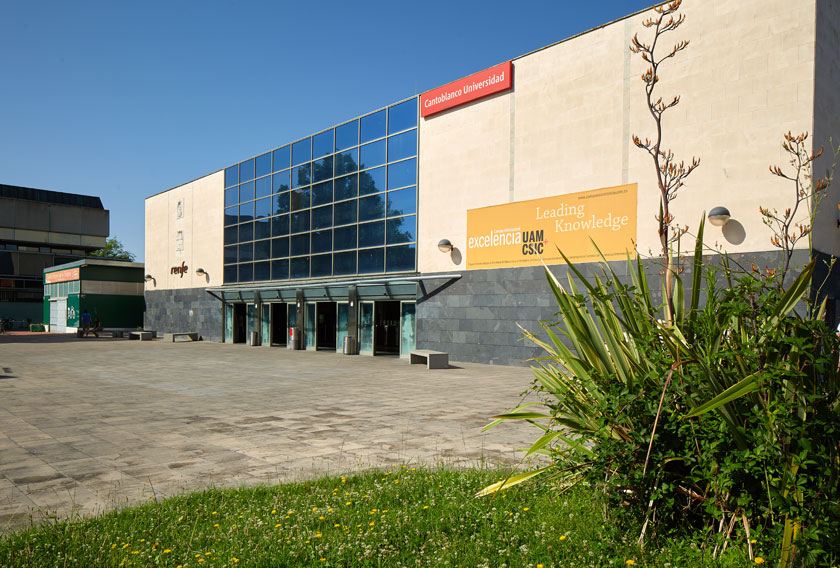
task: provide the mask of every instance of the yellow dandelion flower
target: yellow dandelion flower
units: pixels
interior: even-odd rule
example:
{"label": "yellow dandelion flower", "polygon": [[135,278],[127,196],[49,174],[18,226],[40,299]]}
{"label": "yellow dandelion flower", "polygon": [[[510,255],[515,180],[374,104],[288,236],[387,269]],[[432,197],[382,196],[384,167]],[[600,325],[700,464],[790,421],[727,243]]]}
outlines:
{"label": "yellow dandelion flower", "polygon": [[239,561],[239,559],[235,557],[232,557],[231,560],[233,563],[238,563]]}
{"label": "yellow dandelion flower", "polygon": [[318,508],[317,507],[313,507],[312,510],[314,512],[318,511]]}
{"label": "yellow dandelion flower", "polygon": [[219,527],[219,525],[220,524],[216,523],[212,526],[217,527]]}
{"label": "yellow dandelion flower", "polygon": [[171,549],[164,549],[163,553],[166,554],[171,553]]}
{"label": "yellow dandelion flower", "polygon": [[319,520],[325,520],[325,517],[323,516],[319,516]]}
{"label": "yellow dandelion flower", "polygon": [[195,557],[198,558],[201,556],[201,555],[197,553],[196,555],[195,553]]}
{"label": "yellow dandelion flower", "polygon": [[625,563],[626,565],[631,566],[635,565],[635,561],[633,559],[629,559],[625,561]]}
{"label": "yellow dandelion flower", "polygon": [[563,541],[564,540],[568,537],[565,535],[561,535],[559,538],[559,540]]}
{"label": "yellow dandelion flower", "polygon": [[217,511],[212,511],[211,515],[212,514],[213,515],[217,515]]}
{"label": "yellow dandelion flower", "polygon": [[111,549],[115,549],[117,545],[117,544],[114,543],[114,545],[113,543]]}
{"label": "yellow dandelion flower", "polygon": [[427,509],[430,507],[427,505],[422,507],[424,508],[422,509]]}
{"label": "yellow dandelion flower", "polygon": [[334,528],[339,528],[341,525],[337,523],[335,525],[334,523]]}
{"label": "yellow dandelion flower", "polygon": [[205,559],[204,558],[200,558],[199,557],[198,562],[201,563],[205,562]]}
{"label": "yellow dandelion flower", "polygon": [[751,544],[756,544],[757,542],[757,540],[755,539],[753,539],[751,540],[750,541]]}
{"label": "yellow dandelion flower", "polygon": [[281,524],[279,523],[275,525],[275,528],[277,528],[281,527]]}
{"label": "yellow dandelion flower", "polygon": [[131,545],[128,543],[124,543],[122,547],[122,549],[124,549]]}
{"label": "yellow dandelion flower", "polygon": [[544,568],[543,565],[544,564],[537,564],[536,568]]}
{"label": "yellow dandelion flower", "polygon": [[141,543],[145,542],[146,539],[140,539],[139,543],[140,542]]}
{"label": "yellow dandelion flower", "polygon": [[348,506],[352,505],[351,504],[351,501],[347,501],[346,504]]}
{"label": "yellow dandelion flower", "polygon": [[322,533],[318,533],[314,536],[317,538],[322,538]]}
{"label": "yellow dandelion flower", "polygon": [[275,514],[277,513],[276,509],[275,509],[271,511],[271,514]]}
{"label": "yellow dandelion flower", "polygon": [[757,564],[762,564],[766,561],[761,557],[756,557],[754,561]]}
{"label": "yellow dandelion flower", "polygon": [[209,551],[204,554],[207,556],[211,555],[211,551],[210,553]]}
{"label": "yellow dandelion flower", "polygon": [[373,521],[372,520],[369,524],[370,526],[374,526],[375,522]]}
{"label": "yellow dandelion flower", "polygon": [[530,508],[529,507],[525,507],[524,506],[523,511],[529,511]]}
{"label": "yellow dandelion flower", "polygon": [[326,561],[326,558],[323,558],[323,557],[318,560],[322,562]]}
{"label": "yellow dandelion flower", "polygon": [[398,484],[400,480],[398,479],[396,479],[395,482],[395,484]]}
{"label": "yellow dandelion flower", "polygon": [[239,519],[243,518],[243,515],[239,515],[238,518],[241,518]]}
{"label": "yellow dandelion flower", "polygon": [[130,553],[134,555],[139,554],[139,551],[133,551]]}
{"label": "yellow dandelion flower", "polygon": [[332,512],[333,510],[333,508],[329,508],[328,511],[328,512]]}

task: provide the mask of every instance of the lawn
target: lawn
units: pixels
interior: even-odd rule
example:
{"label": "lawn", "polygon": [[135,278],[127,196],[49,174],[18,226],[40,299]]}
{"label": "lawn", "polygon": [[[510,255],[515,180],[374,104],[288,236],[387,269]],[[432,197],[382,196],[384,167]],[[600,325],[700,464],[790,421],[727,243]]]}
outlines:
{"label": "lawn", "polygon": [[0,565],[10,567],[89,566],[165,566],[169,567],[294,566],[388,567],[417,566],[521,567],[656,566],[749,566],[743,546],[729,548],[723,562],[714,562],[688,534],[648,544],[643,553],[633,545],[639,528],[605,521],[603,509],[594,503],[591,490],[582,486],[563,494],[533,486],[518,487],[492,498],[475,498],[481,488],[504,477],[501,471],[489,469],[454,470],[395,465],[387,470],[266,487],[203,491],[128,508],[90,519],[58,521],[0,537]]}

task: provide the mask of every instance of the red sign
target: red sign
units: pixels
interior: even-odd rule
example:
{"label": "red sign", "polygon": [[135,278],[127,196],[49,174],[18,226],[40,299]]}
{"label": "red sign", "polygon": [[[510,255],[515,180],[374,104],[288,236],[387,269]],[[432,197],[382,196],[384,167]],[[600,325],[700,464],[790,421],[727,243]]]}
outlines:
{"label": "red sign", "polygon": [[509,61],[450,83],[422,94],[420,98],[421,104],[421,116],[426,117],[511,88],[512,84],[512,62]]}
{"label": "red sign", "polygon": [[45,283],[53,283],[78,280],[80,276],[79,267],[71,269],[66,269],[45,274]]}

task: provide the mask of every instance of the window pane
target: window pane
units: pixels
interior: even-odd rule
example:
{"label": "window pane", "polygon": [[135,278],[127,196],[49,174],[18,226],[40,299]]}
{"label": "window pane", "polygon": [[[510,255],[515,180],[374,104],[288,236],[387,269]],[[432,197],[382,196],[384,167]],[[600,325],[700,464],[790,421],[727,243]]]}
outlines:
{"label": "window pane", "polygon": [[358,168],[358,148],[344,151],[336,154],[334,163],[335,175],[338,176],[356,171]]}
{"label": "window pane", "polygon": [[271,178],[268,176],[255,180],[255,198],[263,197],[267,196],[271,194]]}
{"label": "window pane", "polygon": [[416,184],[416,158],[388,165],[388,188],[392,189]]}
{"label": "window pane", "polygon": [[391,134],[417,126],[417,99],[415,98],[395,106],[388,109],[388,133]]}
{"label": "window pane", "polygon": [[254,159],[251,159],[240,163],[239,169],[240,179],[240,183],[252,180],[255,178]]}
{"label": "window pane", "polygon": [[361,141],[362,143],[386,136],[386,111],[383,110],[361,118]]}
{"label": "window pane", "polygon": [[237,282],[237,276],[238,268],[235,264],[231,266],[224,266],[224,283],[233,283]]}
{"label": "window pane", "polygon": [[225,205],[226,207],[238,204],[239,201],[238,196],[238,187],[234,186],[225,190]]}
{"label": "window pane", "polygon": [[313,181],[316,182],[325,180],[333,177],[333,156],[329,156],[313,162]]}
{"label": "window pane", "polygon": [[291,258],[290,267],[290,278],[305,278],[309,277],[309,257]]}
{"label": "window pane", "polygon": [[225,187],[229,187],[237,184],[239,180],[238,165],[234,165],[229,167],[225,169]]}
{"label": "window pane", "polygon": [[276,217],[272,218],[272,236],[281,236],[289,234],[289,215],[283,215]]}
{"label": "window pane", "polygon": [[387,220],[387,231],[386,240],[387,244],[391,244],[413,242],[416,240],[416,217],[414,215],[410,216],[397,218]]}
{"label": "window pane", "polygon": [[239,242],[245,242],[253,240],[253,223],[246,223],[239,225]]}
{"label": "window pane", "polygon": [[336,203],[334,207],[335,226],[354,223],[357,221],[357,201],[355,200]]}
{"label": "window pane", "polygon": [[259,199],[255,202],[255,214],[256,218],[263,218],[271,216],[271,206],[272,198],[263,198]]}
{"label": "window pane", "polygon": [[270,262],[258,262],[254,264],[254,281],[265,281],[270,279]]}
{"label": "window pane", "polygon": [[243,262],[253,261],[253,243],[245,243],[239,245],[239,260]]}
{"label": "window pane", "polygon": [[363,221],[375,219],[379,219],[385,217],[385,204],[384,193],[375,195],[359,199],[359,221]]}
{"label": "window pane", "polygon": [[291,200],[291,210],[294,211],[310,207],[310,187],[293,190],[290,192]]}
{"label": "window pane", "polygon": [[311,177],[310,173],[311,167],[311,162],[292,169],[292,187],[296,188],[307,185],[311,182]]}
{"label": "window pane", "polygon": [[308,210],[300,212],[291,214],[291,232],[296,233],[309,230],[309,226],[310,214]]}
{"label": "window pane", "polygon": [[291,146],[286,146],[273,151],[273,171],[278,171],[290,167]]}
{"label": "window pane", "polygon": [[403,245],[405,246],[389,247],[386,249],[387,253],[386,258],[386,268],[387,272],[392,272],[415,271],[415,245]]}
{"label": "window pane", "polygon": [[361,224],[358,227],[358,240],[360,248],[364,247],[375,246],[384,244],[385,237],[384,230],[385,221],[377,221],[377,222]]}
{"label": "window pane", "polygon": [[248,203],[242,204],[239,207],[239,221],[244,222],[253,220],[254,216],[254,205],[253,201]]}
{"label": "window pane", "polygon": [[370,170],[368,170],[359,174],[359,194],[362,195],[383,191],[385,190],[386,167],[380,167]]}
{"label": "window pane", "polygon": [[253,281],[253,263],[249,263],[245,264],[239,264],[239,282],[249,282]]}
{"label": "window pane", "polygon": [[331,252],[332,248],[332,230],[326,229],[328,230],[313,231],[311,234],[311,253]]}
{"label": "window pane", "polygon": [[235,246],[228,246],[224,247],[224,264],[229,264],[236,263],[238,259],[238,246],[234,245]]}
{"label": "window pane", "polygon": [[333,182],[324,182],[313,186],[312,187],[311,200],[312,206],[320,205],[330,203],[333,201]]}
{"label": "window pane", "polygon": [[333,223],[333,209],[332,205],[312,209],[312,229],[317,229],[331,227]]}
{"label": "window pane", "polygon": [[224,245],[234,244],[238,243],[238,226],[232,226],[224,228]]}
{"label": "window pane", "polygon": [[388,161],[390,162],[414,156],[417,154],[417,131],[416,129],[388,138]]}
{"label": "window pane", "polygon": [[357,244],[356,237],[356,225],[338,228],[334,230],[334,250],[344,250],[356,248]]}
{"label": "window pane", "polygon": [[240,202],[250,201],[254,199],[254,182],[248,182],[240,185]]}
{"label": "window pane", "polygon": [[273,193],[276,193],[290,189],[290,170],[286,170],[278,173],[272,176],[273,181],[272,186]]}
{"label": "window pane", "polygon": [[295,166],[311,160],[311,139],[309,138],[297,142],[292,145],[292,165]]}
{"label": "window pane", "polygon": [[254,237],[256,241],[257,240],[270,237],[271,228],[270,224],[270,220],[266,217],[255,222],[255,233]]}
{"label": "window pane", "polygon": [[281,237],[279,238],[274,238],[272,241],[272,258],[285,258],[289,256],[289,237]]}
{"label": "window pane", "polygon": [[234,206],[225,209],[224,220],[224,225],[227,226],[238,223],[238,206]]}
{"label": "window pane", "polygon": [[339,201],[351,198],[356,197],[358,193],[358,175],[354,174],[346,177],[336,179],[334,183],[335,185],[335,195],[334,197],[335,201]]}
{"label": "window pane", "polygon": [[386,161],[386,146],[385,139],[362,146],[360,149],[360,168],[367,168],[384,164]]}
{"label": "window pane", "polygon": [[334,144],[333,137],[333,130],[328,130],[318,134],[313,137],[313,158],[318,158],[333,153],[333,148]]}
{"label": "window pane", "polygon": [[334,274],[339,275],[356,274],[356,251],[351,252],[346,252],[333,255],[334,263]]}
{"label": "window pane", "polygon": [[266,153],[262,155],[255,158],[255,177],[259,178],[260,177],[267,175],[271,173],[271,153]]}
{"label": "window pane", "polygon": [[335,134],[335,150],[338,151],[358,145],[359,135],[358,121],[353,121],[337,127]]}
{"label": "window pane", "polygon": [[262,240],[254,242],[254,260],[259,261],[264,260],[268,260],[271,256],[271,240]]}
{"label": "window pane", "polygon": [[409,188],[393,191],[387,193],[387,215],[390,217],[416,213],[416,187],[409,187]]}
{"label": "window pane", "polygon": [[374,273],[379,273],[383,272],[384,264],[384,250],[381,248],[374,249],[360,250],[358,253],[358,262],[359,266],[358,271],[359,274]]}
{"label": "window pane", "polygon": [[286,213],[290,211],[290,192],[285,192],[273,196],[274,206],[274,210],[275,214]]}
{"label": "window pane", "polygon": [[290,246],[290,255],[294,256],[299,255],[309,254],[310,250],[310,237],[308,233],[305,234],[297,235],[291,237]]}
{"label": "window pane", "polygon": [[332,273],[332,254],[325,254],[323,255],[312,256],[311,261],[311,276],[314,277],[330,276]]}
{"label": "window pane", "polygon": [[289,278],[289,262],[287,258],[282,260],[276,260],[271,263],[271,272],[273,280],[284,280]]}

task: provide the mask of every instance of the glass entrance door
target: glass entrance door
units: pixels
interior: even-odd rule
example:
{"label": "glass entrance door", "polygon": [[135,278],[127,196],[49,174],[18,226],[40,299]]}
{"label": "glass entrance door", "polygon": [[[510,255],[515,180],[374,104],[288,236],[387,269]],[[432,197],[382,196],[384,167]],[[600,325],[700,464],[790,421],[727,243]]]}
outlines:
{"label": "glass entrance door", "polygon": [[316,347],[315,337],[316,331],[316,303],[305,303],[304,326],[304,342],[303,349],[315,349]]}
{"label": "glass entrance door", "polygon": [[410,351],[415,349],[416,317],[416,302],[401,302],[400,332],[401,336],[400,343],[400,356],[405,358],[409,357]]}
{"label": "glass entrance door", "polygon": [[358,325],[359,341],[359,350],[360,354],[373,355],[374,349],[374,302],[360,302],[359,307]]}
{"label": "glass entrance door", "polygon": [[271,304],[262,304],[261,333],[261,345],[266,346],[271,344]]}
{"label": "glass entrance door", "polygon": [[343,352],[345,339],[348,335],[349,309],[349,303],[337,303],[337,312],[336,335],[337,340],[336,351]]}
{"label": "glass entrance door", "polygon": [[230,304],[225,304],[224,315],[224,343],[233,343],[234,335],[234,306]]}

